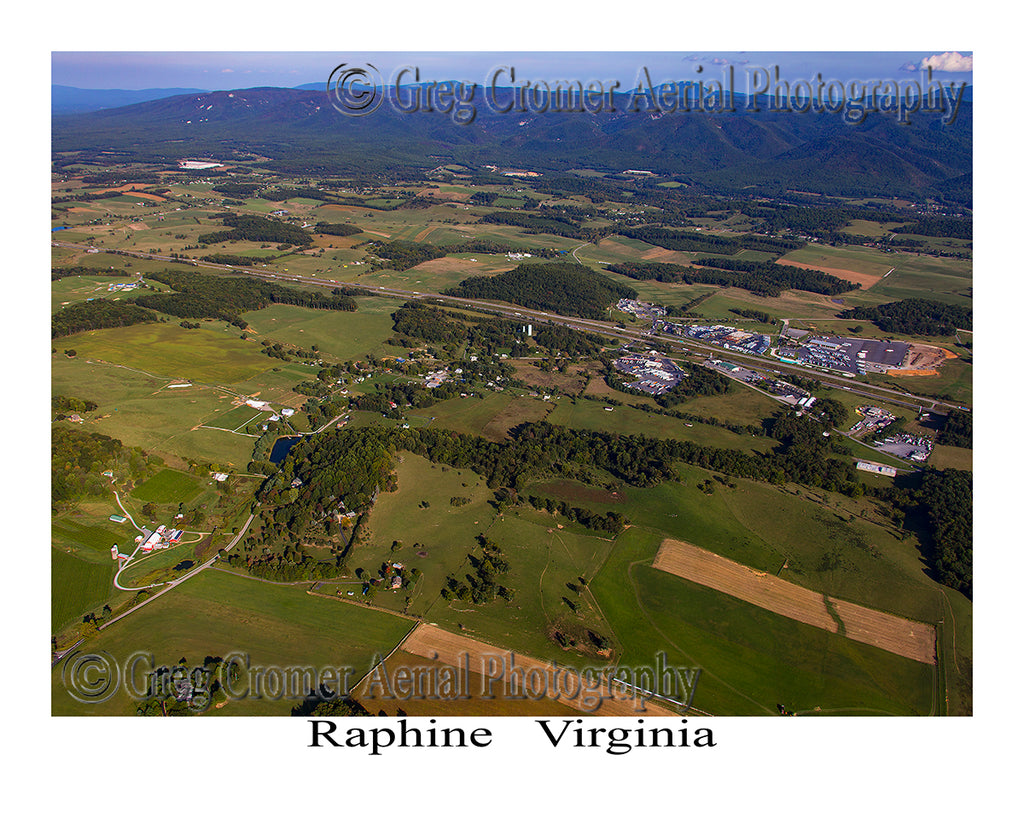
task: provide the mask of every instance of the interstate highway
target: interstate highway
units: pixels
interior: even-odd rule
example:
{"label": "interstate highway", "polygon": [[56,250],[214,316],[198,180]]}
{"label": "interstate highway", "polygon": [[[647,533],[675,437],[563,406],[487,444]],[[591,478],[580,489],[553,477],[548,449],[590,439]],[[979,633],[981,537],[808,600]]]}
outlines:
{"label": "interstate highway", "polygon": [[[692,339],[680,339],[673,336],[653,335],[643,330],[617,327],[611,322],[570,317],[497,302],[461,298],[434,293],[404,290],[393,287],[332,280],[266,269],[258,269],[207,262],[197,259],[140,252],[95,248],[101,252],[188,265],[237,274],[243,274],[275,282],[290,282],[330,288],[339,287],[351,288],[382,296],[412,300],[430,300],[461,307],[470,307],[509,318],[522,319],[533,324],[544,323],[557,324],[626,341],[655,341],[683,350],[696,350],[717,358],[724,357],[771,374],[783,376],[788,373],[817,380],[826,386],[840,389],[869,398],[915,409],[922,408],[929,411],[947,411],[951,409],[971,409],[960,405],[849,379],[814,369],[786,364],[775,359],[731,351]],[[51,241],[52,246],[83,250],[90,250],[94,245]]]}

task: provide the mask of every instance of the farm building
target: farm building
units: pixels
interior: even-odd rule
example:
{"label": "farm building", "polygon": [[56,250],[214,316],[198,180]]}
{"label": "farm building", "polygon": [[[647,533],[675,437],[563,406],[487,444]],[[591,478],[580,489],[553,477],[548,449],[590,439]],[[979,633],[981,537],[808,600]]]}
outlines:
{"label": "farm building", "polygon": [[897,473],[895,468],[890,466],[868,461],[858,461],[856,465],[857,469],[875,474],[886,475],[884,476],[895,477]]}

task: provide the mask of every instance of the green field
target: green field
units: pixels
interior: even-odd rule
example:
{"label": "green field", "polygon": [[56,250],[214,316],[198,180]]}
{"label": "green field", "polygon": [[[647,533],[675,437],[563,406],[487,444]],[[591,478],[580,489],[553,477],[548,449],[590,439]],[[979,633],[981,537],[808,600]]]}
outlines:
{"label": "green field", "polygon": [[131,495],[137,500],[154,502],[159,504],[186,503],[193,499],[201,490],[195,477],[189,474],[169,469],[164,469],[135,488]]}
{"label": "green field", "polygon": [[321,351],[342,360],[359,360],[372,353],[378,356],[394,355],[396,348],[384,344],[384,340],[393,334],[391,314],[401,305],[398,301],[378,298],[359,298],[357,312],[314,310],[290,305],[276,304],[258,311],[245,313],[242,317],[260,337],[308,348],[316,344]]}
{"label": "green field", "polygon": [[692,705],[713,714],[777,715],[777,703],[799,713],[848,714],[925,714],[938,712],[937,689],[933,668],[780,616],[649,567],[662,538],[659,534],[634,528],[619,537],[611,556],[591,586],[622,647],[624,665],[653,666],[658,652],[663,651],[668,665],[702,668]]}
{"label": "green field", "polygon": [[258,352],[257,345],[239,339],[237,329],[231,328],[233,332],[203,328],[188,331],[171,322],[88,331],[59,339],[54,346],[75,349],[79,357],[103,360],[166,378],[228,384],[246,379],[271,366],[271,360]]}
{"label": "green field", "polygon": [[80,559],[60,549],[52,548],[51,554],[51,629],[54,634],[82,615],[101,606],[110,597],[115,566],[108,552],[106,564]]}
{"label": "green field", "polygon": [[[351,667],[354,671],[352,683],[369,670],[375,655],[386,655],[410,629],[412,622],[377,610],[305,594],[304,586],[274,586],[209,568],[103,632],[87,648],[93,653],[106,652],[122,664],[137,650],[153,655],[156,663],[174,665],[182,656],[191,664],[201,664],[206,656],[227,657],[234,653],[248,654],[252,668],[310,666],[318,669]],[[52,712],[56,715],[104,714],[133,714],[136,706],[123,690],[107,702],[98,705],[78,703],[67,694],[61,680],[62,663],[57,665],[52,677]],[[287,715],[296,702],[265,698],[233,702],[212,714],[223,715]]]}
{"label": "green field", "polygon": [[[775,442],[765,438],[755,438],[749,435],[740,435],[722,427],[688,422],[668,416],[644,412],[629,406],[612,407],[612,411],[608,413],[603,402],[583,399],[574,401],[563,398],[548,418],[548,422],[578,429],[596,430],[614,433],[687,440],[704,445],[748,451],[765,451],[771,449]],[[683,411],[690,412],[689,403],[679,407]],[[712,413],[699,413],[707,417],[714,417]]]}

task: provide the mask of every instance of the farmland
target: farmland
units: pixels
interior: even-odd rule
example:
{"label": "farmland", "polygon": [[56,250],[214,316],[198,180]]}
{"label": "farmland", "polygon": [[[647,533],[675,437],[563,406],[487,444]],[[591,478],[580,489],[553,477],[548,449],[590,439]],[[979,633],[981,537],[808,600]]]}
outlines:
{"label": "farmland", "polygon": [[[350,664],[362,673],[411,633],[394,658],[404,664],[450,662],[459,649],[511,651],[535,664],[650,665],[660,649],[671,663],[703,669],[694,706],[711,714],[777,714],[778,703],[805,714],[941,714],[969,711],[970,598],[931,579],[934,552],[919,512],[898,507],[885,492],[903,480],[857,474],[849,482],[731,473],[736,464],[784,463],[781,451],[797,444],[763,434],[783,405],[743,385],[660,407],[654,397],[619,392],[604,380],[611,349],[570,356],[539,345],[524,329],[487,327],[485,314],[447,303],[466,326],[450,337],[423,327],[399,331],[391,316],[406,301],[528,266],[579,261],[571,270],[589,299],[596,274],[700,321],[777,333],[780,319],[821,332],[854,332],[840,311],[914,296],[970,305],[971,268],[966,241],[925,236],[922,253],[769,234],[757,213],[800,206],[696,201],[682,182],[617,179],[589,171],[575,179],[601,180],[601,196],[559,190],[557,179],[482,182],[457,165],[448,178],[326,185],[303,179],[301,195],[275,200],[273,190],[299,184],[288,175],[246,160],[238,199],[223,202],[233,180],[191,178],[162,167],[160,191],[103,191],[71,180],[55,193],[86,197],[55,208],[56,241],[87,242],[102,251],[54,247],[54,266],[84,265],[98,275],[58,278],[50,287],[53,312],[97,298],[128,300],[106,286],[140,274],[147,293],[168,287],[146,277],[170,270],[191,276],[209,253],[290,286],[326,292],[349,283],[398,289],[396,297],[357,294],[355,311],[322,310],[282,303],[199,321],[159,313],[148,323],[79,332],[53,343],[51,391],[97,405],[82,414],[79,427],[143,449],[153,461],[135,486],[115,474],[100,497],[58,510],[52,525],[53,629],[65,637],[85,614],[130,600],[111,589],[110,546],[133,535],[108,521],[115,486],[133,516],[146,505],[162,521],[183,509],[197,520],[183,545],[141,560],[123,574],[128,583],[160,582],[188,570],[174,567],[223,547],[252,509],[260,520],[226,559],[93,637],[90,646],[119,656],[137,648],[144,633],[159,662],[220,656],[241,646],[261,663]],[[312,488],[294,458],[275,465],[265,461],[274,438],[334,426],[353,430],[381,427],[403,434],[446,432],[430,459],[394,444],[370,502],[345,508],[336,486]],[[754,287],[636,279],[606,270],[611,263],[656,262],[690,265],[707,256],[757,264],[774,261],[819,270],[861,287],[830,296],[793,288],[768,297]],[[813,624],[658,555],[666,540],[684,542],[734,567],[783,578],[815,604]],[[545,424],[574,433],[602,433],[507,486],[489,470],[507,445],[520,444]],[[936,661],[879,639],[851,639],[863,612],[936,630]],[[973,358],[963,345],[935,376],[902,377],[900,388],[970,403]],[[634,476],[647,441],[683,443],[720,456],[715,471],[664,459],[657,481]],[[695,206],[685,226],[703,231],[705,246],[732,242],[735,254],[671,250],[616,231],[670,243],[674,200]],[[296,240],[207,239],[229,214],[271,217]],[[902,221],[857,215],[842,228],[846,235],[880,240]],[[820,452],[848,467],[859,456],[908,466],[853,442]],[[213,713],[288,714],[291,703],[229,702]],[[933,466],[970,469],[971,451],[939,446]],[[649,325],[594,301],[602,328]],[[560,702],[522,710],[492,703],[479,713],[577,713]],[[380,243],[397,241],[428,259],[404,269]],[[815,386],[815,394],[853,411],[865,397]],[[315,233],[317,222],[348,223],[363,231],[347,236]],[[55,676],[54,713],[90,712],[63,695]],[[516,298],[550,300],[542,272]],[[184,255],[185,262],[127,257],[103,250]],[[130,714],[135,706],[121,695],[93,711]],[[410,706],[414,714],[463,714],[447,704]],[[439,370],[448,387],[430,394],[423,382]],[[474,240],[473,248],[438,256],[437,249]],[[915,412],[896,407],[895,413],[915,430]],[[243,405],[246,398],[269,402],[268,412]],[[614,449],[616,457],[597,464],[598,449]],[[867,382],[891,384],[898,379],[872,374]],[[213,482],[212,470],[230,473],[227,483]],[[856,335],[882,334],[868,321]]]}

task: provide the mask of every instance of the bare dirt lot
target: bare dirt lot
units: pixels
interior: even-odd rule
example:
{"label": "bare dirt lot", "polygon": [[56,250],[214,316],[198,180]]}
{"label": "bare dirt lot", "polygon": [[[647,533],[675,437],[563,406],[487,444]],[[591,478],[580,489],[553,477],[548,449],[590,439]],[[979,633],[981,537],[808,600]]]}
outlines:
{"label": "bare dirt lot", "polygon": [[825,267],[818,265],[806,264],[779,259],[777,263],[797,267],[802,269],[817,270],[847,281],[861,285],[863,289],[868,289],[884,276],[837,268]]}
{"label": "bare dirt lot", "polygon": [[[822,594],[756,570],[681,541],[664,540],[653,563],[653,567],[722,592],[777,614],[838,634],[839,625],[830,613]],[[928,664],[935,664],[935,630],[933,625],[920,623],[845,601],[829,599],[835,614],[842,622],[846,637]]]}
{"label": "bare dirt lot", "polygon": [[957,358],[956,354],[941,348],[929,345],[912,344],[906,358],[899,369],[890,370],[887,374],[895,376],[938,375],[938,367],[947,360]]}
{"label": "bare dirt lot", "polygon": [[[646,710],[638,713],[634,699],[619,692],[617,698],[606,698],[595,708],[576,692],[572,683],[578,676],[574,673],[568,673],[563,665],[555,665],[505,650],[465,636],[445,631],[433,625],[421,623],[400,646],[403,652],[458,668],[467,667],[489,680],[496,680],[503,669],[511,671],[514,667],[527,680],[555,680],[561,682],[549,687],[527,683],[527,693],[545,690],[551,698],[578,711],[598,716],[677,716],[674,712],[650,702],[646,702]],[[505,690],[503,683],[494,683],[491,691],[498,697]],[[608,689],[602,687],[601,692],[607,697]]]}

